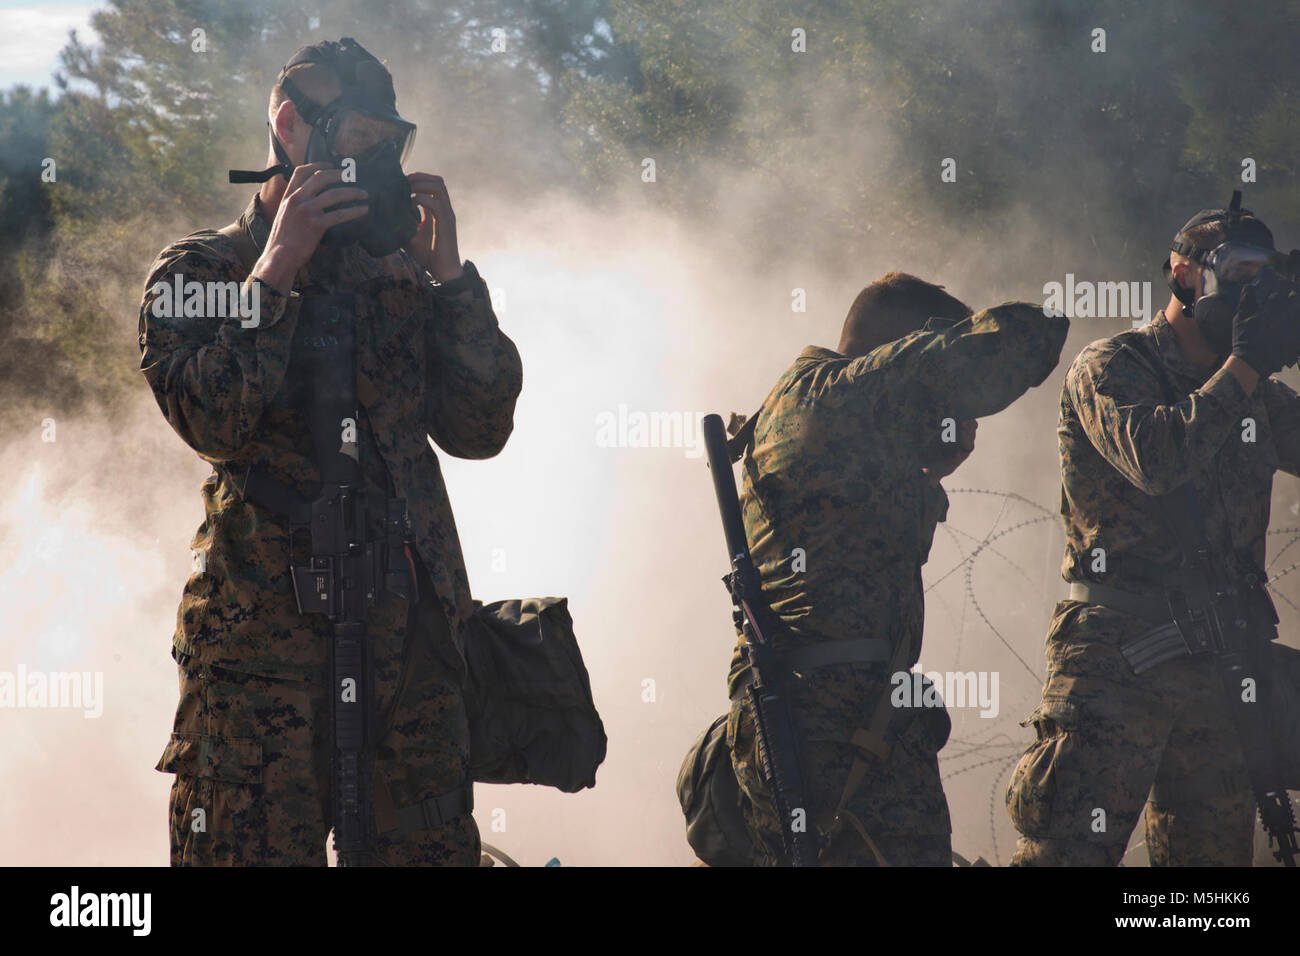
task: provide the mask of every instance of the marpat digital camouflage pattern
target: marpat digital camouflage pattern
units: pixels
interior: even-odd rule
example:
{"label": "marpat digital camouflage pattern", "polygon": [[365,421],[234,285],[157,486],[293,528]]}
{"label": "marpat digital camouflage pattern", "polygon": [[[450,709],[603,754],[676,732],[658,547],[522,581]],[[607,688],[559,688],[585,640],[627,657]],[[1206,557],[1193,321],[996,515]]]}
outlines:
{"label": "marpat digital camouflage pattern", "polygon": [[[170,798],[169,824],[171,864],[175,866],[326,865],[326,839],[330,829],[330,705],[322,684],[267,678],[180,658],[180,698],[172,738],[155,769],[176,774]],[[461,814],[437,827],[399,828],[394,811],[467,784],[470,736],[462,689],[465,674],[456,665],[456,653],[435,597],[419,603],[404,641],[391,631],[376,635],[374,685],[381,730],[375,768],[376,835],[371,849],[387,865],[477,865],[480,851],[478,828],[470,812]]]}
{"label": "marpat digital camouflage pattern", "polygon": [[[1136,675],[1119,652],[1120,645],[1152,628],[1151,623],[1109,608],[1067,600],[1057,605],[1047,638],[1047,677],[1041,703],[1023,725],[1034,724],[1038,737],[1016,766],[1007,793],[1008,810],[1021,835],[1012,865],[1116,865],[1145,805],[1147,849],[1152,865],[1251,865],[1254,811],[1248,775],[1219,681],[1208,656],[1176,658]],[[1147,597],[1161,598],[1164,584],[1176,577],[1182,554],[1151,499],[1192,478],[1202,509],[1210,545],[1239,574],[1255,573],[1262,581],[1273,472],[1300,473],[1300,397],[1275,379],[1263,378],[1250,396],[1229,372],[1195,368],[1182,354],[1173,329],[1161,312],[1149,326],[1091,344],[1073,361],[1063,389],[1058,430],[1062,479],[1062,512],[1067,542],[1062,574],[1067,581],[1095,582]],[[1158,356],[1184,400],[1171,407],[1147,355]],[[1246,418],[1254,421],[1254,441],[1247,441]],[[1146,352],[1133,348],[1132,337],[1146,340]]]}
{"label": "marpat digital camouflage pattern", "polygon": [[[250,759],[260,737],[263,764],[279,749],[300,769],[289,777],[300,795],[328,792],[328,750],[307,752],[302,720],[329,722],[316,697],[328,671],[332,629],[324,615],[299,615],[291,582],[286,520],[240,497],[248,466],[256,464],[305,499],[313,497],[319,480],[292,355],[301,294],[355,291],[359,456],[374,538],[380,534],[384,498],[406,498],[430,621],[423,630],[437,655],[449,654],[460,677],[441,685],[439,711],[452,717],[422,725],[423,749],[460,761],[464,630],[472,601],[455,524],[436,455],[426,437],[457,458],[487,458],[499,452],[509,436],[523,372],[516,347],[500,330],[481,279],[469,295],[443,294],[403,252],[375,261],[357,246],[321,247],[298,277],[291,297],[258,282],[260,323],[244,329],[238,317],[154,316],[155,284],[181,274],[186,282],[243,281],[247,274],[228,236],[204,230],[167,247],[151,267],[140,315],[141,369],[170,425],[214,470],[202,487],[206,517],[190,544],[203,561],[184,586],[172,653],[182,663],[182,698],[174,737],[158,768],[178,771],[172,807],[184,804],[195,782],[182,779],[189,765],[177,755],[187,734],[208,737],[222,750]],[[382,590],[367,622],[377,676],[400,665],[411,607]],[[195,674],[238,673],[249,688],[223,704]],[[255,199],[241,219],[260,248],[270,228]],[[415,800],[449,791],[467,781],[444,767]],[[280,814],[267,819],[310,826],[317,817]],[[229,725],[219,718],[223,706],[240,716]],[[466,864],[477,863],[477,851],[462,846]],[[292,708],[278,705],[282,695],[295,695]],[[207,862],[223,858],[223,851],[210,850]]]}
{"label": "marpat digital camouflage pattern", "polygon": [[[790,633],[788,645],[876,637],[903,651],[901,670],[914,666],[920,652],[924,610],[921,574],[937,523],[946,516],[947,496],[920,471],[939,457],[944,419],[961,421],[995,414],[1045,378],[1056,365],[1069,327],[1065,317],[1045,317],[1040,306],[1009,302],[953,324],[933,319],[923,329],[853,360],[825,348],[807,347],[777,383],[758,412],[752,456],[745,456],[741,502],[747,537],[770,604]],[[940,707],[892,714],[888,734],[894,746],[888,764],[876,764],[849,805],[891,865],[951,865],[950,821],[936,757],[948,733],[948,718]],[[811,826],[828,829],[856,751],[848,741],[891,688],[886,666],[855,663],[812,669],[788,685],[800,739]],[[770,862],[781,857],[780,833],[754,755],[752,717],[745,706],[733,702],[727,730],[733,761],[756,842]],[[821,858],[823,865],[876,865],[875,856],[847,827],[833,839]],[[733,699],[748,670],[738,641],[728,681]]]}

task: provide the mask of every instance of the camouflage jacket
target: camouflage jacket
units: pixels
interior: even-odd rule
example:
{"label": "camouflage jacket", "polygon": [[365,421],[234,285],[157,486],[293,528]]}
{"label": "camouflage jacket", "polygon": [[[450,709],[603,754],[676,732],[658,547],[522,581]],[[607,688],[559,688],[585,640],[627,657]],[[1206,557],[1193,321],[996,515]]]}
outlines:
{"label": "camouflage jacket", "polygon": [[[1162,312],[1146,327],[1092,343],[1073,361],[1062,390],[1058,430],[1062,481],[1061,509],[1067,541],[1062,573],[1067,581],[1092,581],[1140,594],[1158,592],[1177,572],[1183,556],[1149,496],[1165,494],[1192,478],[1212,548],[1239,573],[1263,573],[1273,474],[1277,469],[1300,474],[1300,396],[1275,379],[1263,378],[1249,397],[1231,372],[1198,369],[1183,356],[1174,331]],[[1160,379],[1150,360],[1157,355],[1182,401],[1168,406]]]}
{"label": "camouflage jacket", "polygon": [[[179,606],[173,650],[211,664],[263,675],[322,681],[327,666],[330,626],[323,614],[299,615],[291,583],[286,520],[240,496],[244,478],[253,464],[309,501],[320,485],[311,438],[295,396],[294,338],[302,295],[352,292],[357,332],[358,460],[375,530],[385,496],[406,498],[418,558],[451,624],[456,647],[463,654],[462,626],[471,612],[471,596],[456,528],[438,461],[428,439],[456,458],[488,458],[499,452],[512,430],[514,404],[521,387],[521,362],[514,344],[500,331],[482,280],[475,280],[471,294],[445,294],[403,251],[376,261],[358,247],[321,247],[286,296],[262,283],[247,282],[260,295],[257,326],[245,328],[239,318],[158,316],[159,282],[245,282],[247,274],[230,237],[203,230],[166,247],[151,267],[140,315],[141,369],[169,425],[214,469],[202,487],[206,517],[191,541],[197,557]],[[369,633],[399,642],[406,623],[407,602],[383,591],[369,621]],[[239,221],[259,248],[264,246],[270,226],[255,198]]]}
{"label": "camouflage jacket", "polygon": [[[907,668],[919,655],[924,611],[921,567],[927,558],[937,522],[946,516],[947,499],[942,487],[922,475],[921,469],[938,458],[945,418],[959,421],[988,416],[1005,408],[1029,388],[1042,382],[1056,365],[1069,327],[1065,317],[1045,317],[1040,306],[1009,302],[954,324],[934,318],[921,330],[853,360],[825,348],[807,347],[779,380],[757,414],[752,452],[745,457],[741,503],[748,541],[768,600],[794,644],[873,637],[887,639],[892,647],[910,641]],[[732,691],[747,667],[738,642],[730,674]]]}

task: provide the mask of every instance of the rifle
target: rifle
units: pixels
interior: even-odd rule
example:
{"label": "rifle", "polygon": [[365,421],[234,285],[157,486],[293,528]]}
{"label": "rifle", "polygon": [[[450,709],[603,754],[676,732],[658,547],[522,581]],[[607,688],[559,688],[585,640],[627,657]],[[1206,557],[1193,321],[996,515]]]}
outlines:
{"label": "rifle", "polygon": [[[318,494],[309,506],[310,524],[290,522],[290,566],[300,613],[323,613],[332,623],[330,691],[333,743],[331,772],[334,840],[338,866],[356,866],[381,860],[373,850],[375,831],[373,800],[376,719],[370,644],[366,631],[367,613],[381,585],[405,598],[415,590],[413,568],[408,582],[409,555],[404,551],[411,534],[404,498],[389,498],[386,504],[384,527],[385,554],[379,554],[368,539],[366,500],[362,487],[357,438],[356,349],[354,318],[347,297],[315,296],[304,299],[295,344],[309,392],[307,418],[322,483]],[[303,531],[310,533],[310,556],[306,563],[298,563],[293,556],[294,543]]]}
{"label": "rifle", "polygon": [[[772,638],[782,627],[764,599],[760,579],[748,548],[723,422],[718,414],[705,415],[701,425],[732,571],[722,579],[733,600],[733,615],[745,642],[752,679],[746,691],[755,725],[755,741],[760,771],[772,795],[780,824],[787,861],[794,866],[817,866],[820,845],[815,832],[808,829],[806,796],[794,724],[784,686],[786,673],[775,658]],[[803,827],[796,829],[794,813],[803,813]]]}

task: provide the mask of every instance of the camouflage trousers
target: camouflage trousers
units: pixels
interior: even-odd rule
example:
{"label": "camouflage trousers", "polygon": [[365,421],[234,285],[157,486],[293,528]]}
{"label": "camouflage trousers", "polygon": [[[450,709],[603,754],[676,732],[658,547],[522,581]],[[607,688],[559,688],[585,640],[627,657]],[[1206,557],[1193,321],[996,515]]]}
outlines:
{"label": "camouflage trousers", "polygon": [[1038,737],[1015,767],[1007,792],[1007,807],[1021,837],[1011,865],[1118,865],[1144,806],[1146,811],[1146,849],[1152,866],[1250,866],[1255,810],[1246,766],[1218,676],[1208,658],[1188,656],[1167,661],[1137,676],[1118,651],[1121,643],[1140,634],[1150,626],[1107,608],[1066,601],[1057,605],[1047,641],[1048,674],[1040,705],[1024,723],[1034,725]]}
{"label": "camouflage trousers", "polygon": [[[866,753],[851,742],[854,731],[867,725],[879,699],[888,697],[889,683],[869,677],[872,668],[853,665],[819,668],[790,683],[788,692],[797,725],[803,775],[807,792],[807,823],[821,834],[824,846],[820,866],[880,866],[876,850],[890,866],[952,866],[951,827],[947,802],[942,788],[937,757],[951,727],[943,707],[892,711],[884,736],[890,748],[887,760]],[[781,827],[756,759],[753,719],[748,702],[742,698],[730,707],[727,732],[747,824],[761,856],[772,866],[784,858]],[[865,839],[845,814],[837,826],[834,821],[852,766],[858,758],[865,762],[867,772],[845,807],[867,835]]]}
{"label": "camouflage trousers", "polygon": [[[176,774],[170,796],[170,857],[173,866],[254,865],[326,865],[326,839],[331,827],[331,713],[324,687],[318,684],[270,678],[228,670],[181,657],[179,661],[180,700],[170,741],[155,769]],[[407,831],[397,827],[392,812],[469,785],[469,733],[462,691],[463,679],[442,613],[432,601],[418,606],[427,621],[417,628],[414,614],[403,641],[374,639],[373,671],[380,728],[375,762],[376,856],[388,865],[478,865],[480,853],[479,834],[469,811],[435,827]]]}

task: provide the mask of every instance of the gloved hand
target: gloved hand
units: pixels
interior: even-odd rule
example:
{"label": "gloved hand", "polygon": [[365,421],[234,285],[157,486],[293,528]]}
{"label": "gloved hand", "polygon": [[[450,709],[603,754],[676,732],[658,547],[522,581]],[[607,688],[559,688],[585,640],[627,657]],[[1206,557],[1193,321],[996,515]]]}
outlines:
{"label": "gloved hand", "polygon": [[1300,286],[1281,277],[1271,268],[1264,267],[1254,282],[1243,289],[1237,313],[1234,317],[1232,354],[1246,362],[1261,376],[1267,376],[1300,360]]}

